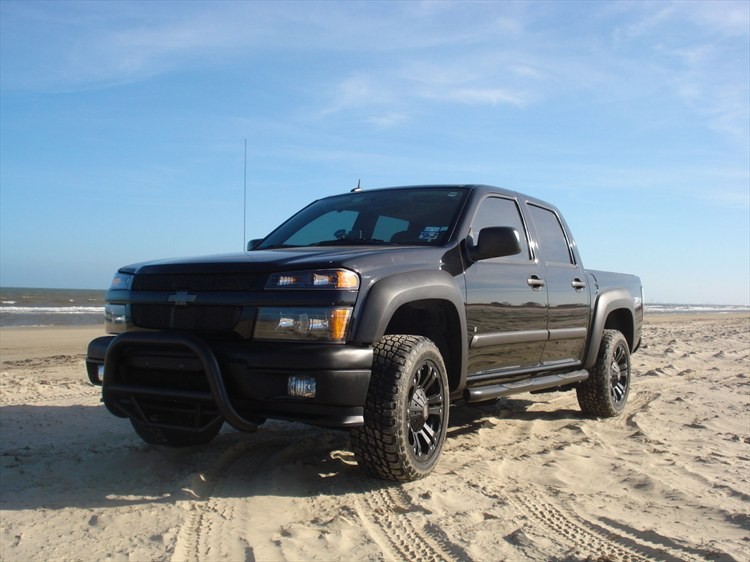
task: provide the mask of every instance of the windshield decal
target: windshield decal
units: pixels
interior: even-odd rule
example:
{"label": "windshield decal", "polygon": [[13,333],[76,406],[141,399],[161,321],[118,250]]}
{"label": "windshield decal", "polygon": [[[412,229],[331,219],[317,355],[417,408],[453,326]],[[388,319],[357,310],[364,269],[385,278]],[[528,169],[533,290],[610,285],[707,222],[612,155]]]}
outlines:
{"label": "windshield decal", "polygon": [[432,226],[426,226],[419,236],[419,240],[429,242],[431,242],[435,240],[439,237],[441,233],[446,231],[448,227]]}

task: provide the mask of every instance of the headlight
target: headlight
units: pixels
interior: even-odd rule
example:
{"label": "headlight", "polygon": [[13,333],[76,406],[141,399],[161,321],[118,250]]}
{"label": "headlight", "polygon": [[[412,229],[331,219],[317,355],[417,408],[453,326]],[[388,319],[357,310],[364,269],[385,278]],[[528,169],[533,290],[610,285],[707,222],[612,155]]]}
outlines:
{"label": "headlight", "polygon": [[105,331],[110,334],[118,334],[126,331],[130,325],[129,305],[106,303],[105,306]]}
{"label": "headlight", "polygon": [[[124,332],[131,326],[130,313],[130,305],[105,302],[105,332],[112,334],[118,334]],[[124,291],[132,289],[133,274],[118,272],[114,275],[108,291]],[[122,296],[107,294],[107,300],[113,300],[118,301]]]}
{"label": "headlight", "polygon": [[278,273],[271,275],[266,285],[266,289],[338,289],[357,290],[359,287],[359,276],[352,271],[343,269],[291,272]]}
{"label": "headlight", "polygon": [[263,307],[259,309],[254,334],[255,339],[268,340],[324,341],[333,342],[341,342],[345,341],[352,312],[350,307]]}
{"label": "headlight", "polygon": [[131,288],[133,277],[133,275],[126,273],[121,272],[117,272],[113,278],[109,288],[109,290],[128,290]]}

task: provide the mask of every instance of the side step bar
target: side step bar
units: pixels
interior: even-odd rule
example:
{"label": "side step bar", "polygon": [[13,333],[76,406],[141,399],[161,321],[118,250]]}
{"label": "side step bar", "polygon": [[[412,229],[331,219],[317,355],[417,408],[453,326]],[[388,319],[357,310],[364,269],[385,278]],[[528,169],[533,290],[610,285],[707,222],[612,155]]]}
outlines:
{"label": "side step bar", "polygon": [[586,380],[589,376],[588,370],[580,370],[561,374],[553,374],[526,380],[513,382],[494,384],[476,387],[471,387],[466,390],[465,396],[466,402],[478,402],[526,392],[532,392],[559,387],[565,386]]}

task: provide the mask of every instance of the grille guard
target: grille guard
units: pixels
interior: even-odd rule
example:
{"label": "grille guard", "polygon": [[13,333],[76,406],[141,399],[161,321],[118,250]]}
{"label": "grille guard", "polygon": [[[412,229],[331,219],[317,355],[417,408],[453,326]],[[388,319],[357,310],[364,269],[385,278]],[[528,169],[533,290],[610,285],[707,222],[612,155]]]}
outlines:
{"label": "grille guard", "polygon": [[[118,407],[109,399],[113,394],[127,393],[128,385],[121,385],[113,379],[118,371],[117,366],[123,353],[128,346],[168,346],[186,349],[193,353],[201,362],[213,399],[219,412],[228,423],[240,431],[253,432],[257,430],[257,425],[241,416],[231,404],[217,359],[207,344],[198,338],[189,334],[179,333],[144,332],[124,332],[113,339],[107,350],[105,360],[105,373],[102,383],[102,395],[104,403],[111,410]],[[174,391],[153,389],[148,393],[174,397]],[[138,393],[138,387],[131,389]]]}

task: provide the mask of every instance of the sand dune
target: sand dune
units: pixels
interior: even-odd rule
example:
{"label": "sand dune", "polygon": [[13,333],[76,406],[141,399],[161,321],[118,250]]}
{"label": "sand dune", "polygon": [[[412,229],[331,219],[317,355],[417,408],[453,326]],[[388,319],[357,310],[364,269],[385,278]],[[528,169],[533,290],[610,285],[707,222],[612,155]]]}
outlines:
{"label": "sand dune", "polygon": [[0,330],[2,372],[0,376],[0,560],[82,560],[259,561],[272,560],[581,560],[622,561],[653,560],[750,560],[750,318],[743,315],[662,315],[647,318],[644,348],[633,357],[636,375],[628,409],[622,417],[606,421],[581,417],[574,393],[527,395],[480,406],[453,408],[448,443],[435,473],[428,479],[400,486],[370,479],[357,469],[346,434],[282,422],[268,422],[255,434],[242,434],[227,428],[207,447],[184,450],[163,449],[141,443],[126,420],[114,418],[99,403],[99,391],[87,384],[83,364],[84,344],[100,330]]}

